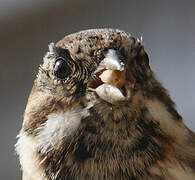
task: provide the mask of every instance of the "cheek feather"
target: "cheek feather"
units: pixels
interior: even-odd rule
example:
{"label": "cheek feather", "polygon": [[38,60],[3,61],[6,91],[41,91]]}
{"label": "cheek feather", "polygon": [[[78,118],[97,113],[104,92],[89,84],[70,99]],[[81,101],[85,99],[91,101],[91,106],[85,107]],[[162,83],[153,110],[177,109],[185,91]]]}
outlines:
{"label": "cheek feather", "polygon": [[26,133],[21,132],[17,137],[18,137],[18,140],[16,146],[15,144],[17,154],[19,155],[20,161],[22,168],[23,172],[25,172],[23,175],[23,179],[29,179],[44,180],[44,172],[42,168],[41,169],[41,164],[37,155],[37,146],[35,138],[32,138],[25,134]]}
{"label": "cheek feather", "polygon": [[76,110],[70,110],[65,112],[61,112],[53,113],[48,116],[48,119],[44,125],[40,128],[40,132],[38,136],[38,146],[41,150],[43,152],[47,152],[55,148],[57,144],[61,142],[61,140],[65,137],[71,137],[77,129],[81,121],[82,115],[82,114],[79,109],[74,109]]}

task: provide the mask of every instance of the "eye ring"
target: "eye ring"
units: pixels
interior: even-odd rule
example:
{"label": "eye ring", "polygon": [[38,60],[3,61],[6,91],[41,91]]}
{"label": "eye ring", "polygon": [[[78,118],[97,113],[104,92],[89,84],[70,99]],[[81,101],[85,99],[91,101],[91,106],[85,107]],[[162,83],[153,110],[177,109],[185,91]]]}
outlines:
{"label": "eye ring", "polygon": [[69,75],[71,70],[67,61],[62,57],[58,57],[55,62],[55,64],[54,68],[53,73],[56,78],[60,80],[65,80],[68,76]]}

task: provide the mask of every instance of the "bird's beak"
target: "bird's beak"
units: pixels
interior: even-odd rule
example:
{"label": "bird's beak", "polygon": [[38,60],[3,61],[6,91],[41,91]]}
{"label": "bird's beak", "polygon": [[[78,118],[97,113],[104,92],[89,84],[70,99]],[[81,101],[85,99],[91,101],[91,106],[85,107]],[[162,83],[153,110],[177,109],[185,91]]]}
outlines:
{"label": "bird's beak", "polygon": [[92,78],[92,82],[91,80],[88,87],[92,90],[93,87],[93,89],[99,96],[101,98],[108,102],[113,103],[117,101],[122,101],[127,99],[126,85],[126,81],[125,66],[124,64],[119,57],[118,53],[113,49],[109,49],[105,55],[105,57],[100,63],[98,67],[94,73],[96,78]]}

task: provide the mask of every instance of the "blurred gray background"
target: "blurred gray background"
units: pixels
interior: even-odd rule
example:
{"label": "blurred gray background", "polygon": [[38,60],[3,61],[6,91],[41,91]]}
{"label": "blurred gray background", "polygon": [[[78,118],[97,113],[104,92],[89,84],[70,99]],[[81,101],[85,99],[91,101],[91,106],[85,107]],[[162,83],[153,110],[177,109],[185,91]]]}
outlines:
{"label": "blurred gray background", "polygon": [[191,129],[195,130],[195,95],[194,97],[195,88],[195,0],[189,0],[184,1],[174,0],[123,0],[119,1],[111,0],[67,0],[63,1],[41,0],[37,1],[29,0],[0,0],[0,91],[1,95],[0,108],[1,119],[0,134],[1,149],[0,158],[0,179],[5,180],[20,179],[20,174],[18,161],[14,153],[14,145],[16,141],[15,137],[21,128],[23,112],[38,68],[43,56],[47,50],[47,46],[49,42],[56,42],[65,35],[78,31],[91,28],[98,28],[107,27],[118,28],[129,32],[138,37],[143,36],[143,41],[150,58],[151,65],[158,78],[165,86],[169,90],[172,97],[176,103],[178,111],[183,115],[185,122]]}

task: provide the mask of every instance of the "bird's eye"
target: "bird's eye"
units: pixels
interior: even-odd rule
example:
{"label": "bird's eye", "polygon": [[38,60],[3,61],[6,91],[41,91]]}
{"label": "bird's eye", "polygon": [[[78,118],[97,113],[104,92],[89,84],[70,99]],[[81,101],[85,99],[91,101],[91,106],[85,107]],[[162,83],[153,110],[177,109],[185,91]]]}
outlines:
{"label": "bird's eye", "polygon": [[63,80],[67,77],[70,72],[70,69],[67,62],[62,58],[58,58],[56,61],[54,69],[54,75],[59,79]]}

